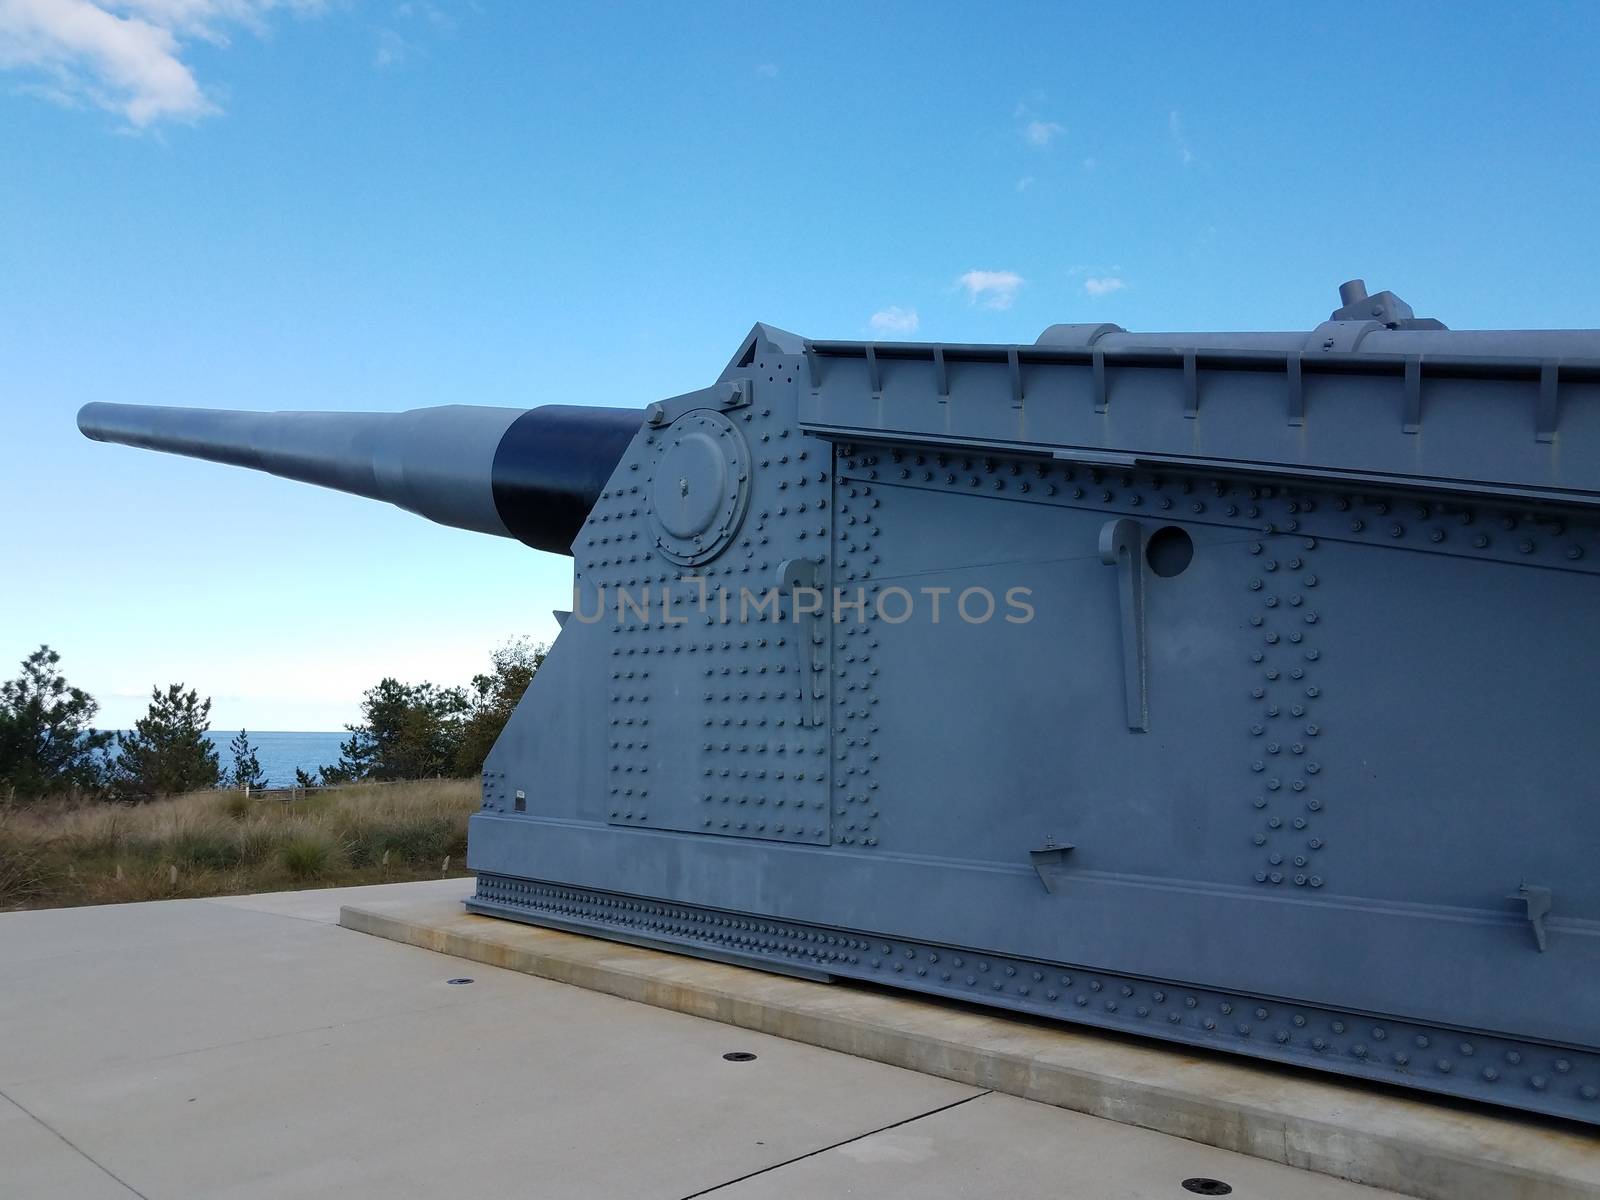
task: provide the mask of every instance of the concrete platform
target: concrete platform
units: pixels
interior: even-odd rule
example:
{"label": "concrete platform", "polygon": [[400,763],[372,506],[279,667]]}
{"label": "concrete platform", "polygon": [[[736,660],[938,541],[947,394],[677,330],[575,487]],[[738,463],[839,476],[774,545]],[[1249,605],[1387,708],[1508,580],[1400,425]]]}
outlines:
{"label": "concrete platform", "polygon": [[[347,928],[627,999],[1134,1126],[1260,1159],[1432,1200],[1565,1200],[1600,1196],[1600,1138],[1581,1128],[1425,1100],[1380,1089],[1337,1083],[1276,1067],[1022,1021],[846,984],[821,984],[465,913],[450,895],[347,904],[339,920]],[[1006,1145],[1028,1148],[1004,1159],[1019,1177],[967,1175],[974,1194],[989,1194],[1030,1174],[1029,1161],[1060,1191],[1061,1152],[1046,1132],[1016,1138],[1029,1123],[1049,1123],[1048,1110],[1030,1106],[1022,1116],[1005,1113],[999,1095],[930,1117],[784,1169],[779,1178],[730,1189],[730,1195],[836,1195],[858,1186],[871,1193],[910,1176],[948,1180],[971,1162],[993,1160],[990,1135],[1003,1125]],[[1302,1176],[1284,1195],[1310,1196],[1311,1176]]]}
{"label": "concrete platform", "polygon": [[[357,900],[368,910],[456,912],[470,880],[374,888],[0,914],[0,1199],[12,1200],[347,1198],[471,1196],[617,1198],[872,1196],[929,1198],[1010,1194],[1185,1200],[1180,1180],[1200,1175],[1228,1181],[1239,1200],[1381,1200],[1385,1193],[952,1081],[487,965],[466,963],[337,927],[340,904]],[[730,1050],[756,1054],[754,1061],[727,1062]]]}

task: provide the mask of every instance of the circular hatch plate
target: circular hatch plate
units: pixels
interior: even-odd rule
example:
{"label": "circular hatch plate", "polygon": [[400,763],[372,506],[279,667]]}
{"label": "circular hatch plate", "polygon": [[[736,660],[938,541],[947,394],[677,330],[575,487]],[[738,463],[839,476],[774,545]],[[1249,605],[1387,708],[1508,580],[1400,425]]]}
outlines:
{"label": "circular hatch plate", "polygon": [[735,537],[749,499],[749,449],[740,431],[726,416],[711,410],[695,410],[684,415],[656,436],[654,465],[649,483],[651,522],[657,548],[670,560],[685,565],[697,565],[715,558]]}

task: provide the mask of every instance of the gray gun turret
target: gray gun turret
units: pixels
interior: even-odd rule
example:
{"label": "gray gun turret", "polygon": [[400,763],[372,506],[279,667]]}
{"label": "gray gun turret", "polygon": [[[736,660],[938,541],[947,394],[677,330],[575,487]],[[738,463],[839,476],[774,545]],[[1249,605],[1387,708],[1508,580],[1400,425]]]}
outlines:
{"label": "gray gun turret", "polygon": [[397,415],[237,414],[90,405],[80,419],[90,436],[228,462],[383,499],[437,520],[574,555],[573,613],[484,766],[482,807],[469,826],[474,911],[820,978],[860,979],[1051,1018],[1600,1123],[1600,737],[1600,332],[1451,330],[1352,280],[1329,319],[1308,332],[1139,334],[1106,324],[1054,325],[1031,345],[813,341],[757,325],[710,387],[635,411],[444,408]]}

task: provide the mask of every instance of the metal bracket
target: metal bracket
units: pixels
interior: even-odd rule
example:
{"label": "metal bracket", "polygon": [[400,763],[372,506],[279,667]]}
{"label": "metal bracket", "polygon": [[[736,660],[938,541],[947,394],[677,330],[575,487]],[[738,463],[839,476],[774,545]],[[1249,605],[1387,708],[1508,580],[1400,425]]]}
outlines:
{"label": "metal bracket", "polygon": [[1539,953],[1547,950],[1547,935],[1545,920],[1552,908],[1552,890],[1547,886],[1528,885],[1525,881],[1520,883],[1517,891],[1509,895],[1508,899],[1522,903],[1526,920],[1531,924]]}
{"label": "metal bracket", "polygon": [[1353,279],[1340,287],[1341,307],[1330,315],[1330,321],[1345,322],[1372,320],[1389,327],[1396,327],[1416,319],[1413,308],[1390,290],[1368,295],[1364,282]]}
{"label": "metal bracket", "polygon": [[1045,889],[1052,894],[1056,893],[1063,881],[1068,854],[1074,849],[1073,844],[1067,843],[1057,845],[1053,838],[1047,837],[1043,847],[1029,851],[1030,861]]}
{"label": "metal bracket", "polygon": [[1317,327],[1307,338],[1305,348],[1308,354],[1333,353],[1354,353],[1368,334],[1386,328],[1381,322],[1369,320],[1330,320]]}
{"label": "metal bracket", "polygon": [[1302,364],[1303,358],[1303,351],[1289,351],[1286,360],[1286,380],[1288,388],[1288,426],[1303,427],[1305,423],[1305,400]]}
{"label": "metal bracket", "polygon": [[1541,366],[1539,395],[1536,412],[1536,441],[1543,443],[1553,443],[1559,420],[1560,378],[1560,360],[1546,360]]}
{"label": "metal bracket", "polygon": [[646,424],[654,428],[669,425],[688,412],[708,408],[726,412],[751,404],[751,386],[747,378],[716,383],[710,387],[651,403],[646,409]]}
{"label": "metal bracket", "polygon": [[[1076,447],[1065,447],[1051,452],[1051,457],[1059,461],[1126,468],[1132,468],[1139,465],[1139,456],[1135,454]],[[974,442],[969,444],[978,445]]]}
{"label": "metal bracket", "polygon": [[1422,359],[1420,355],[1407,355],[1405,359],[1404,376],[1404,389],[1405,395],[1403,409],[1402,432],[1408,434],[1419,434],[1422,414]]}
{"label": "metal bracket", "polygon": [[[798,646],[801,695],[801,726],[820,727],[826,719],[826,664],[827,642],[822,610],[802,614],[796,607],[797,594],[802,588],[822,594],[821,562],[815,559],[799,558],[782,560],[777,567],[777,587],[787,593]],[[827,596],[822,597],[822,609],[827,608]]]}
{"label": "metal bracket", "polygon": [[1118,568],[1121,641],[1127,726],[1131,731],[1145,732],[1149,730],[1147,683],[1147,661],[1145,599],[1144,533],[1139,522],[1125,517],[1106,522],[1099,535],[1099,551],[1102,563]]}
{"label": "metal bracket", "polygon": [[1192,348],[1183,351],[1184,390],[1184,418],[1189,419],[1197,419],[1199,414],[1200,394],[1196,351]]}
{"label": "metal bracket", "polygon": [[1042,332],[1034,344],[1039,346],[1066,349],[1087,350],[1106,334],[1127,332],[1122,326],[1109,323],[1064,323],[1052,325]]}

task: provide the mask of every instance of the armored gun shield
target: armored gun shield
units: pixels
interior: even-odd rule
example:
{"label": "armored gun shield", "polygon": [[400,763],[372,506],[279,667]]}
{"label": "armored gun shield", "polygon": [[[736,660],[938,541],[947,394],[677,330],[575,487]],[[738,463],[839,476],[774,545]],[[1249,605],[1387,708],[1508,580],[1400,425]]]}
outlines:
{"label": "armored gun shield", "polygon": [[813,342],[758,325],[714,385],[575,436],[609,472],[568,534],[576,572],[571,617],[485,766],[482,811],[471,820],[472,910],[801,975],[861,979],[1021,1012],[1600,1122],[1600,823],[1596,601],[1600,596],[1600,335],[1589,332],[1456,333],[1350,284],[1341,309],[1310,334],[1130,334],[1111,326],[1054,326],[1033,346]]}

